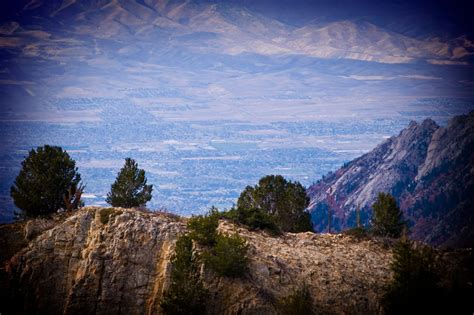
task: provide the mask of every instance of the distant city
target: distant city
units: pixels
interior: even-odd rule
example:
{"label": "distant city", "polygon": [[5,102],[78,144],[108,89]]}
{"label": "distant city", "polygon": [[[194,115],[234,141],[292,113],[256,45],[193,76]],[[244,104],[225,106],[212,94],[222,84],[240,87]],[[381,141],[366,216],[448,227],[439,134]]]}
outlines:
{"label": "distant city", "polygon": [[[153,200],[147,205],[151,209],[166,209],[171,212],[187,215],[201,213],[213,205],[223,209],[232,207],[241,191],[248,185],[255,185],[260,177],[269,174],[280,174],[307,186],[344,163],[368,151],[388,137],[396,134],[407,125],[411,119],[420,119],[430,115],[439,115],[436,120],[442,123],[454,113],[449,111],[431,112],[417,110],[402,113],[394,119],[356,120],[344,120],[335,122],[313,121],[257,123],[227,120],[169,122],[153,118],[150,113],[129,103],[124,99],[85,98],[55,100],[58,111],[85,108],[99,110],[101,122],[68,123],[22,122],[5,122],[0,126],[3,139],[0,174],[1,178],[1,208],[11,211],[4,211],[2,221],[10,220],[13,207],[9,194],[10,187],[20,168],[20,163],[30,149],[43,144],[61,145],[76,161],[86,187],[83,199],[87,205],[105,205],[105,197],[126,157],[133,157],[146,171],[149,183],[154,184]],[[463,107],[450,105],[446,107]]]}
{"label": "distant city", "polygon": [[308,186],[329,172],[370,150],[390,136],[396,135],[413,120],[433,119],[442,126],[451,117],[474,109],[473,44],[462,25],[454,25],[452,20],[436,19],[436,25],[429,24],[427,6],[384,4],[366,7],[347,1],[333,10],[319,2],[303,1],[293,8],[293,2],[265,1],[108,1],[33,1],[19,0],[6,5],[0,20],[0,222],[12,220],[15,208],[10,197],[10,188],[20,168],[20,163],[32,148],[46,144],[62,146],[76,161],[86,187],[83,197],[86,205],[105,205],[105,196],[126,157],[134,158],[147,173],[148,182],[154,185],[153,198],[147,206],[151,209],[163,209],[184,215],[201,213],[213,205],[222,208],[231,208],[246,185],[255,185],[263,175],[279,174]]}

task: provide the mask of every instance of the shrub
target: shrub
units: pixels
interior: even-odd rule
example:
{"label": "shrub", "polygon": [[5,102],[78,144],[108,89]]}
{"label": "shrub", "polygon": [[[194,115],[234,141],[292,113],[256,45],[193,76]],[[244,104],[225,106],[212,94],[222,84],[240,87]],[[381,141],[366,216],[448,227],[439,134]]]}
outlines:
{"label": "shrub", "polygon": [[133,159],[127,158],[124,165],[119,172],[115,181],[111,186],[111,190],[107,195],[106,202],[115,207],[123,207],[127,208],[144,206],[152,197],[152,193],[153,185],[146,185],[147,181],[144,170],[138,168],[138,164]]}
{"label": "shrub", "polygon": [[365,239],[369,237],[369,234],[366,228],[362,227],[355,227],[346,230],[342,233],[353,237],[359,240]]}
{"label": "shrub", "polygon": [[80,185],[81,177],[77,170],[74,160],[70,158],[69,154],[60,147],[46,145],[35,149],[31,150],[25,160],[21,163],[22,167],[11,189],[11,195],[16,206],[23,211],[23,214],[27,216],[34,216],[52,213],[61,208],[75,209],[81,205],[80,199],[83,187]]}
{"label": "shrub", "polygon": [[379,193],[377,199],[372,207],[373,211],[372,230],[375,235],[392,237],[396,238],[400,237],[402,232],[405,227],[405,221],[403,221],[403,214],[398,206],[394,197],[387,193]]}
{"label": "shrub", "polygon": [[236,234],[231,236],[218,234],[215,246],[203,253],[203,258],[205,266],[210,268],[215,271],[218,275],[223,276],[232,277],[234,278],[243,276],[247,269],[248,265],[248,258],[247,256],[248,246],[243,238]]}
{"label": "shrub", "polygon": [[189,230],[189,237],[201,245],[206,247],[203,251],[202,257],[205,265],[216,272],[219,276],[240,277],[245,273],[248,264],[247,251],[248,247],[244,239],[237,235],[229,236],[218,234],[217,229],[220,215],[217,208],[213,207],[204,215],[194,216],[189,219],[187,226]]}
{"label": "shrub", "polygon": [[160,306],[165,314],[204,314],[206,309],[206,303],[209,293],[204,287],[199,272],[199,262],[197,257],[194,253],[192,239],[188,234],[180,237],[177,241],[174,255],[172,259],[172,267],[170,283],[169,287],[164,293]]}
{"label": "shrub", "polygon": [[264,176],[255,187],[247,186],[239,197],[237,204],[237,208],[245,214],[256,214],[252,209],[258,209],[271,216],[275,223],[282,231],[289,232],[296,232],[311,231],[312,229],[310,214],[305,210],[309,204],[309,199],[306,194],[305,189],[299,182],[294,182],[288,181],[279,175]]}
{"label": "shrub", "polygon": [[281,299],[277,304],[277,308],[278,314],[287,315],[297,315],[306,314],[310,315],[315,313],[313,309],[314,305],[310,290],[306,284],[303,284],[300,288],[296,289],[293,293]]}
{"label": "shrub", "polygon": [[234,221],[247,226],[251,230],[263,230],[267,231],[272,234],[277,235],[282,233],[275,222],[274,218],[265,212],[260,209],[256,208],[234,208],[226,212],[222,213],[223,217]]}
{"label": "shrub", "polygon": [[217,229],[219,221],[219,214],[218,210],[214,207],[212,207],[207,214],[204,215],[194,216],[188,220],[187,227],[190,232],[190,237],[201,245],[206,246],[212,246],[216,243],[217,235]]}

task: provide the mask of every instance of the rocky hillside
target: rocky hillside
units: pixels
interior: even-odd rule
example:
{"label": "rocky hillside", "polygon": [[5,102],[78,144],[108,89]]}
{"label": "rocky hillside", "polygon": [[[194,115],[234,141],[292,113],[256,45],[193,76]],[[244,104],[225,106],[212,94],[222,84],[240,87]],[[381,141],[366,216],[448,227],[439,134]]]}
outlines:
{"label": "rocky hillside", "polygon": [[[170,261],[177,235],[185,231],[184,219],[162,214],[145,213],[132,210],[88,207],[67,218],[48,224],[41,220],[34,220],[17,226],[17,237],[27,237],[21,242],[6,241],[7,247],[27,245],[12,257],[1,257],[7,260],[6,269],[2,271],[2,300],[11,299],[10,305],[1,305],[0,313],[8,313],[8,306],[11,313],[78,314],[160,314],[159,304],[170,273]],[[349,236],[305,233],[296,234],[288,233],[275,238],[262,232],[252,232],[222,220],[218,229],[223,233],[238,233],[245,238],[250,246],[250,267],[244,279],[232,280],[217,276],[210,271],[204,269],[204,283],[214,297],[209,300],[208,310],[212,314],[275,314],[276,300],[289,294],[304,282],[308,285],[319,310],[335,314],[350,313],[375,313],[379,308],[379,301],[382,288],[391,278],[390,263],[392,256],[391,250],[381,242],[372,240],[357,240]],[[2,225],[2,241],[7,234]]]}
{"label": "rocky hillside", "polygon": [[474,238],[474,214],[472,210],[474,205],[474,133],[474,111],[467,115],[458,116],[452,119],[446,127],[440,127],[429,118],[420,124],[413,122],[396,137],[391,137],[370,152],[350,162],[335,172],[328,175],[307,190],[311,200],[310,208],[315,225],[319,231],[327,229],[329,207],[333,216],[333,229],[341,230],[355,225],[356,209],[360,207],[363,221],[367,222],[370,216],[370,208],[378,192],[389,192],[397,198],[411,226],[411,232],[416,239],[425,241],[435,245],[464,246],[472,245]]}

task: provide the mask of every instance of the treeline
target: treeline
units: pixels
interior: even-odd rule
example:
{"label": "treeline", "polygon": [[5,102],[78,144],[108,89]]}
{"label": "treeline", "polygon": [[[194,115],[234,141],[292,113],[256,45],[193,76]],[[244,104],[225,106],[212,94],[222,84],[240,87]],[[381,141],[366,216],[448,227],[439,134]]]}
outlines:
{"label": "treeline", "polygon": [[[45,145],[36,149],[31,150],[23,162],[21,169],[11,189],[11,195],[16,206],[21,209],[24,216],[34,216],[53,213],[61,209],[68,210],[73,210],[85,205],[81,198],[85,189],[75,161],[61,147]],[[298,182],[289,181],[279,175],[271,175],[261,178],[255,186],[247,186],[240,195],[237,201],[237,205],[221,215],[226,218],[247,226],[250,230],[262,229],[274,234],[279,234],[283,232],[297,232],[312,231],[311,215],[306,210],[309,204],[309,199],[303,186]],[[147,202],[152,199],[153,185],[147,184],[145,170],[139,168],[137,162],[130,158],[126,158],[123,166],[119,172],[107,195],[106,202],[115,207],[145,207]],[[403,221],[401,212],[392,196],[381,193],[373,207],[374,211],[373,224],[370,231],[376,235],[399,237],[405,225]],[[359,226],[353,232],[357,234],[364,234],[366,229]]]}
{"label": "treeline", "polygon": [[[50,214],[62,209],[72,211],[85,205],[81,198],[85,188],[81,181],[81,176],[74,160],[61,147],[45,145],[31,150],[21,165],[21,169],[11,188],[11,196],[16,206],[22,211],[19,215],[29,217]],[[144,170],[138,168],[138,164],[132,158],[127,158],[110,189],[106,199],[107,203],[115,207],[144,207],[152,197],[153,185],[148,185]]]}
{"label": "treeline", "polygon": [[[71,211],[85,205],[81,198],[85,189],[75,161],[61,147],[45,145],[36,149],[32,149],[22,163],[22,167],[11,188],[11,195],[16,206],[21,210],[21,214],[26,217],[50,214],[62,209]],[[305,210],[309,203],[309,199],[306,195],[305,189],[300,183],[288,181],[281,176],[270,175],[262,178],[255,187],[247,186],[238,199],[237,206],[224,214],[227,218],[246,225],[252,229],[265,229],[277,234],[283,232],[299,232],[312,230],[310,214]],[[148,185],[145,171],[139,168],[137,162],[130,158],[126,158],[123,166],[118,173],[116,179],[107,195],[106,202],[115,207],[145,207],[147,202],[152,199],[153,185]]]}

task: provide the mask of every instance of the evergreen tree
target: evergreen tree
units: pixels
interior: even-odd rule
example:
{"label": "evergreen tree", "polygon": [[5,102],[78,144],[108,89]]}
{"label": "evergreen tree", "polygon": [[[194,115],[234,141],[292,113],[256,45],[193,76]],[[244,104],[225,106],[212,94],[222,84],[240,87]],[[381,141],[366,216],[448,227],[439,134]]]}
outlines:
{"label": "evergreen tree", "polygon": [[441,312],[444,296],[443,290],[439,287],[440,278],[438,274],[434,250],[428,246],[424,245],[416,246],[404,236],[395,247],[393,253],[393,261],[391,266],[394,276],[383,297],[382,303],[387,314],[399,314],[410,313],[419,314],[424,313],[429,314]]}
{"label": "evergreen tree", "polygon": [[11,195],[16,206],[23,211],[23,214],[27,216],[33,216],[52,213],[61,208],[75,209],[81,205],[80,198],[83,188],[80,184],[81,177],[77,170],[74,160],[70,158],[69,154],[60,147],[45,145],[31,150],[28,155],[22,163],[22,167],[11,189]]}
{"label": "evergreen tree", "polygon": [[147,181],[144,170],[138,168],[138,164],[132,158],[126,158],[125,163],[118,174],[115,182],[111,186],[111,191],[107,194],[106,202],[115,207],[123,207],[127,208],[143,206],[152,198],[152,193],[153,185],[147,185]]}
{"label": "evergreen tree", "polygon": [[381,236],[387,236],[396,238],[400,237],[403,230],[405,226],[405,222],[403,219],[403,215],[401,211],[396,202],[395,198],[391,195],[387,193],[379,193],[376,201],[372,206],[373,210],[373,214],[372,227],[374,234]]}
{"label": "evergreen tree", "polygon": [[160,305],[164,313],[176,315],[183,314],[205,314],[206,300],[209,294],[207,290],[203,286],[200,275],[200,265],[197,257],[193,252],[193,244],[190,236],[185,235],[180,237],[177,241],[174,255],[172,259],[172,263],[171,280],[170,285],[165,292]]}
{"label": "evergreen tree", "polygon": [[244,239],[237,234],[230,236],[219,234],[217,230],[218,227],[220,214],[217,208],[213,207],[204,215],[194,216],[188,220],[187,227],[189,231],[189,238],[204,247],[202,253],[204,265],[215,271],[219,276],[234,277],[242,277],[247,269],[248,261],[247,253],[248,247]]}
{"label": "evergreen tree", "polygon": [[306,194],[305,188],[298,182],[294,182],[288,181],[280,175],[269,175],[260,179],[259,183],[255,187],[247,186],[240,196],[237,203],[237,208],[248,210],[253,208],[261,210],[270,215],[281,230],[288,232],[299,232],[312,230],[310,214],[304,210],[309,204],[309,199]]}
{"label": "evergreen tree", "polygon": [[212,246],[216,243],[218,232],[217,234],[217,229],[219,221],[219,213],[217,208],[213,207],[204,215],[200,215],[191,217],[187,223],[187,227],[190,232],[190,237],[195,241],[201,245],[206,246]]}
{"label": "evergreen tree", "polygon": [[244,275],[248,267],[248,258],[247,256],[248,246],[243,238],[236,234],[230,236],[226,235],[218,234],[215,245],[203,253],[203,259],[205,266],[210,268],[221,276],[231,277],[236,278]]}

